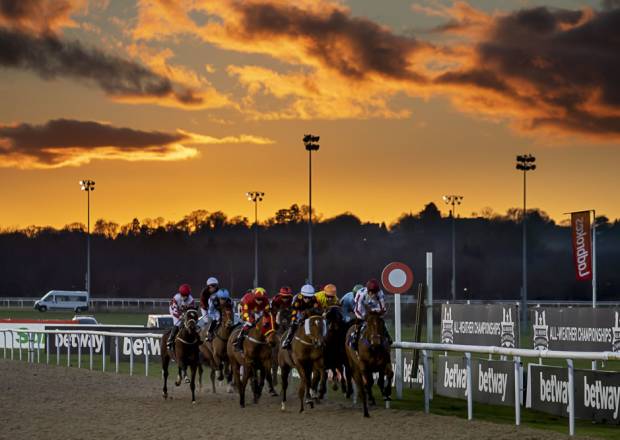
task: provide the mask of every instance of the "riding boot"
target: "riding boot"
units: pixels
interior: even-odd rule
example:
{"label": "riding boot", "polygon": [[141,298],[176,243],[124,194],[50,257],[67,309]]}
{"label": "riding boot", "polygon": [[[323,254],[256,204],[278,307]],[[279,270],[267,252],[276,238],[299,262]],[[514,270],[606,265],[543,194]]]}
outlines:
{"label": "riding boot", "polygon": [[208,331],[207,339],[208,341],[212,341],[214,337],[214,334],[218,324],[218,321],[214,320],[213,319],[210,323],[207,331]]}
{"label": "riding boot", "polygon": [[290,348],[292,341],[293,338],[298,327],[298,324],[299,323],[295,322],[290,325],[288,332],[284,341],[282,345],[282,347],[286,349]]}
{"label": "riding boot", "polygon": [[242,352],[243,350],[243,342],[246,336],[246,334],[248,330],[246,327],[243,327],[241,331],[239,333],[236,339],[233,344],[235,349],[235,351]]}
{"label": "riding boot", "polygon": [[168,339],[167,346],[170,351],[174,351],[174,343],[176,336],[179,331],[179,327],[177,326],[173,326]]}

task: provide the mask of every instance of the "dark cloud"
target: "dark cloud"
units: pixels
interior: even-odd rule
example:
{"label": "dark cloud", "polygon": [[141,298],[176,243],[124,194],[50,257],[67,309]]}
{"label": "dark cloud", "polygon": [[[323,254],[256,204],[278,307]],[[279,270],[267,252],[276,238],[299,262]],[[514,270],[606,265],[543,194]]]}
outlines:
{"label": "dark cloud", "polygon": [[70,14],[82,5],[81,1],[61,0],[0,0],[0,22],[9,27],[32,31],[36,32],[49,33],[55,30],[55,28],[67,22]]}
{"label": "dark cloud", "polygon": [[620,8],[620,0],[602,0],[601,5],[602,9],[606,10],[610,10],[616,8]]}
{"label": "dark cloud", "polygon": [[141,148],[149,146],[165,145],[181,140],[186,137],[178,133],[169,133],[154,131],[142,131],[129,128],[116,127],[98,122],[61,119],[49,120],[45,125],[33,125],[25,123],[14,126],[0,126],[0,137],[9,140],[12,150],[33,151],[49,148],[70,148],[74,147],[87,148],[110,146],[125,148]]}
{"label": "dark cloud", "polygon": [[378,74],[386,78],[418,80],[422,78],[412,71],[409,57],[422,46],[413,38],[397,35],[368,19],[351,17],[349,13],[336,9],[322,13],[305,10],[291,6],[237,2],[234,6],[241,15],[240,32],[244,39],[251,40],[257,37],[264,39],[281,37],[303,40],[307,47],[308,55],[315,57],[327,67],[337,70],[342,75],[361,80],[369,74]]}
{"label": "dark cloud", "polygon": [[181,86],[137,63],[108,54],[100,50],[86,47],[76,41],[70,42],[62,40],[52,35],[34,36],[22,32],[0,28],[0,66],[29,70],[34,72],[44,79],[52,79],[56,77],[68,77],[96,84],[109,95],[131,98],[172,98],[181,104],[188,105],[199,105],[203,101],[191,90]]}
{"label": "dark cloud", "polygon": [[620,135],[620,68],[620,9],[597,12],[573,11],[540,7],[523,10],[496,19],[489,36],[476,46],[476,68],[462,72],[452,73],[439,78],[439,82],[455,81],[481,89],[501,93],[521,106],[529,99],[533,106],[531,119],[524,121],[524,125],[534,128],[548,127],[595,135]]}

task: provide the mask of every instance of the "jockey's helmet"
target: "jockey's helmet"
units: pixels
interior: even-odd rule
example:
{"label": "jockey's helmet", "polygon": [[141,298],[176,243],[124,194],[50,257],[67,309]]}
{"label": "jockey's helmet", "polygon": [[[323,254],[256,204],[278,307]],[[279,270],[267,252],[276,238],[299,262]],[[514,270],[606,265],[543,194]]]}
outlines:
{"label": "jockey's helmet", "polygon": [[301,294],[305,297],[310,297],[314,296],[315,292],[315,290],[313,286],[309,284],[305,284],[301,289]]}
{"label": "jockey's helmet", "polygon": [[261,299],[266,297],[266,291],[265,289],[261,287],[258,287],[253,290],[253,292],[255,297]]}
{"label": "jockey's helmet", "polygon": [[190,295],[191,293],[191,288],[189,284],[183,284],[179,287],[178,292],[184,297],[186,297]]}
{"label": "jockey's helmet", "polygon": [[292,291],[291,287],[287,286],[282,286],[279,291],[279,294],[288,296],[292,295]]}
{"label": "jockey's helmet", "polygon": [[219,282],[218,282],[217,278],[213,277],[209,277],[207,281],[207,286],[215,286],[215,287],[219,286]]}
{"label": "jockey's helmet", "polygon": [[378,293],[380,289],[380,287],[379,283],[376,279],[372,278],[374,279],[369,280],[366,285],[367,290],[371,293]]}
{"label": "jockey's helmet", "polygon": [[327,296],[331,297],[335,297],[337,294],[337,289],[335,285],[333,284],[328,284],[324,287],[324,291]]}
{"label": "jockey's helmet", "polygon": [[353,288],[352,290],[353,294],[356,294],[359,290],[363,288],[364,286],[360,284],[356,284]]}

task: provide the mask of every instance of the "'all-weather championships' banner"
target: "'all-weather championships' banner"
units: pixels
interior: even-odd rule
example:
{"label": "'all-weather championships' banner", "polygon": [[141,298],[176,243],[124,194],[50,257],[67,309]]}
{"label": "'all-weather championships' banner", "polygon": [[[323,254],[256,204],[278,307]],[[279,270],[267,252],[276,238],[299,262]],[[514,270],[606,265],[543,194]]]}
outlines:
{"label": "'all-weather championships' banner", "polygon": [[574,262],[576,273],[576,279],[579,281],[587,281],[592,280],[592,242],[590,222],[590,211],[572,212],[571,215],[572,245],[573,248]]}
{"label": "'all-weather championships' banner", "polygon": [[[620,424],[620,373],[612,372],[585,370],[574,370],[575,417],[609,423]],[[529,364],[526,406],[546,413],[568,417],[569,390],[568,375],[566,368]]]}
{"label": "'all-weather championships' banner", "polygon": [[532,324],[533,348],[539,350],[586,351],[607,351],[620,352],[620,308],[550,308],[537,308],[533,310],[531,320]]}
{"label": "'all-weather championships' banner", "polygon": [[496,346],[510,348],[519,348],[519,329],[518,310],[517,306],[495,304],[481,305],[457,304],[442,304],[442,315],[441,342],[447,344],[481,345],[488,346]]}

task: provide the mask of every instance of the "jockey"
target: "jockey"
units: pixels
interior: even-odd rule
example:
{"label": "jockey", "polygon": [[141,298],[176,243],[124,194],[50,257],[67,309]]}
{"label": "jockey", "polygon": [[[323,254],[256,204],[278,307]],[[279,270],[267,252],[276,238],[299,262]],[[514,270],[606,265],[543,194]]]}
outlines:
{"label": "jockey", "polygon": [[353,287],[352,291],[344,295],[340,301],[345,322],[348,323],[352,321],[353,319],[352,315],[354,315],[355,301],[355,296],[358,291],[364,287],[360,284],[358,284]]}
{"label": "jockey", "polygon": [[[383,292],[380,288],[379,282],[375,279],[372,279],[367,282],[366,287],[359,289],[355,296],[355,305],[354,312],[357,319],[361,324],[357,326],[352,337],[352,346],[356,351],[358,345],[359,337],[361,333],[361,329],[366,316],[369,311],[378,312],[383,316],[386,312],[385,301],[385,296]],[[390,335],[384,323],[384,336],[387,338],[390,345],[393,343]]]}
{"label": "jockey", "polygon": [[276,320],[279,325],[279,313],[291,307],[293,299],[293,295],[292,290],[289,286],[284,286],[280,288],[279,293],[274,296],[271,300],[270,305],[272,313],[276,316]]}
{"label": "jockey", "polygon": [[209,299],[211,295],[219,290],[219,284],[218,280],[214,277],[209,277],[206,284],[206,287],[202,290],[200,298],[200,306],[202,318],[206,319],[208,315],[209,303]]}
{"label": "jockey", "polygon": [[307,284],[302,287],[301,292],[294,297],[292,307],[290,318],[290,325],[281,347],[288,349],[290,346],[295,333],[301,321],[305,319],[308,312],[314,309],[320,310],[320,305],[315,295],[315,291],[313,285]]}
{"label": "jockey", "polygon": [[207,328],[208,332],[207,340],[211,341],[213,339],[215,331],[220,323],[221,318],[220,301],[223,300],[230,302],[231,300],[228,290],[219,288],[214,294],[210,295],[208,302],[208,309],[207,314],[209,323]]}
{"label": "jockey", "polygon": [[191,287],[187,284],[183,284],[178,288],[178,292],[173,297],[170,303],[169,312],[173,319],[173,326],[169,337],[167,346],[171,351],[174,346],[174,341],[179,330],[181,323],[182,323],[181,318],[186,309],[195,307],[194,300],[191,294]]}
{"label": "jockey", "polygon": [[243,342],[248,332],[264,314],[269,314],[270,310],[269,301],[265,289],[260,287],[258,287],[250,292],[245,294],[241,300],[243,326],[237,337],[233,343],[236,351],[242,351]]}
{"label": "jockey", "polygon": [[339,300],[337,296],[337,287],[333,284],[327,284],[320,292],[316,293],[316,298],[320,305],[322,310],[324,311],[333,306],[339,306],[340,304]]}

